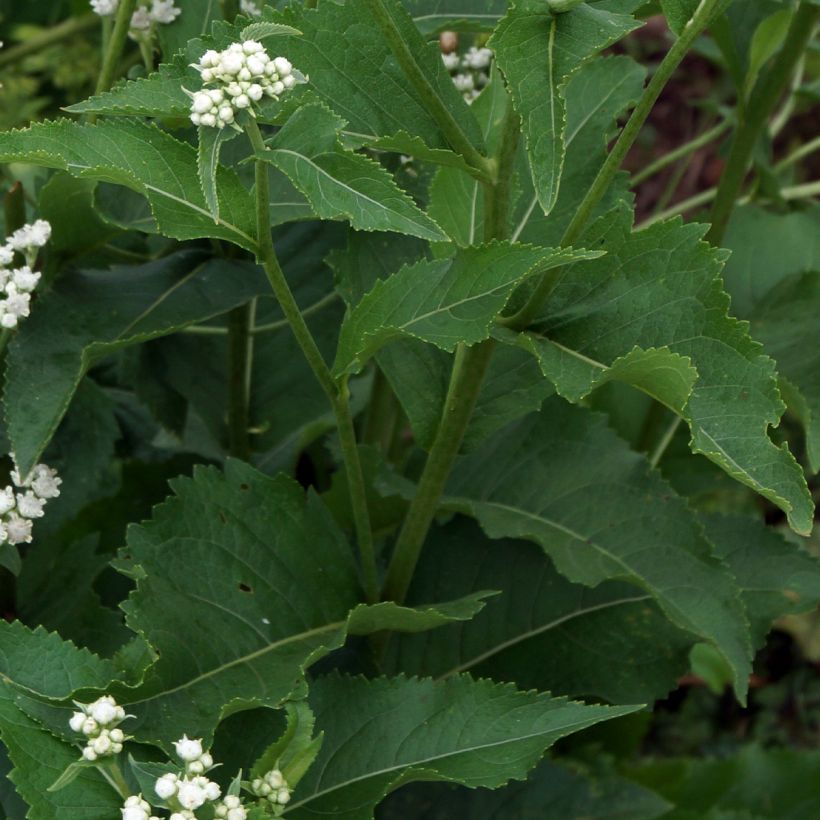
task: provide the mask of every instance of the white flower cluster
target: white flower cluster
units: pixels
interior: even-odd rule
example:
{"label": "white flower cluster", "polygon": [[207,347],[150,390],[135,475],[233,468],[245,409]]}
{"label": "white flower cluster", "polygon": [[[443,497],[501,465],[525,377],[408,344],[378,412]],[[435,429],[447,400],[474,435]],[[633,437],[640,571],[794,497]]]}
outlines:
{"label": "white flower cluster", "polygon": [[156,816],[151,814],[151,808],[147,801],[144,800],[141,795],[135,795],[127,798],[122,809],[122,820],[161,820]]}
{"label": "white flower cluster", "polygon": [[[30,269],[35,261],[40,248],[46,245],[51,236],[51,226],[46,220],[38,220],[34,223],[25,225],[13,233],[0,248],[0,307],[0,328],[12,329],[17,327],[21,318],[27,318],[30,314],[31,295],[40,281],[41,274]],[[26,261],[22,266],[14,267],[16,253],[22,255]]]}
{"label": "white flower cluster", "polygon": [[441,54],[445,66],[452,76],[453,81],[457,89],[461,92],[468,103],[472,102],[489,82],[489,75],[488,71],[493,59],[493,53],[490,49],[472,47],[462,56],[455,52]]}
{"label": "white flower cluster", "polygon": [[[147,0],[143,0],[142,4],[133,12],[130,24],[129,36],[134,40],[150,38],[156,25],[173,23],[181,13],[180,9],[175,6],[175,0],[151,0],[150,5],[146,5]],[[90,4],[94,12],[101,17],[110,17],[116,14],[119,4],[119,0],[90,0]]]}
{"label": "white flower cluster", "polygon": [[286,91],[294,87],[298,81],[291,64],[285,57],[270,58],[263,46],[258,42],[250,40],[242,43],[235,43],[223,51],[208,50],[194,67],[200,72],[203,84],[216,86],[193,93],[186,90],[192,101],[191,120],[195,125],[222,128],[233,124],[238,110],[248,110],[252,113],[252,105],[266,97],[277,99]]}
{"label": "white flower cluster", "polygon": [[247,813],[241,802],[240,797],[229,795],[224,798],[222,802],[216,806],[214,814],[220,820],[247,820]]}
{"label": "white flower cluster", "polygon": [[274,769],[266,774],[261,778],[254,779],[251,784],[251,789],[253,793],[260,797],[265,798],[271,803],[277,806],[283,807],[291,800],[291,790],[279,769]]}
{"label": "white flower cluster", "polygon": [[262,8],[253,0],[240,0],[240,11],[245,14],[252,17],[260,17],[262,14]]}
{"label": "white flower cluster", "polygon": [[55,470],[44,464],[37,464],[28,476],[22,478],[16,468],[11,472],[11,479],[15,487],[7,486],[0,491],[0,544],[7,542],[14,545],[32,542],[33,519],[40,518],[44,515],[44,507],[48,500],[59,497],[61,481]]}
{"label": "white flower cluster", "polygon": [[84,759],[92,763],[101,758],[110,757],[120,753],[127,738],[118,726],[127,716],[123,708],[117,704],[113,697],[106,695],[89,704],[76,703],[80,711],[74,712],[68,724],[73,731],[83,734],[87,739],[87,744],[82,753]]}

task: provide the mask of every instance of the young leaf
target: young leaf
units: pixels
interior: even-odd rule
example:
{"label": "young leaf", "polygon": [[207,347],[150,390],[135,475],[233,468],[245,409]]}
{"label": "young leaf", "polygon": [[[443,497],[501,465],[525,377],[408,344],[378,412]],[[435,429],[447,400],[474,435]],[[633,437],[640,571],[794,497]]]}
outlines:
{"label": "young leaf", "polygon": [[417,207],[406,193],[399,189],[388,172],[377,163],[362,155],[343,150],[338,138],[341,120],[321,104],[305,105],[296,111],[271,142],[269,149],[256,157],[277,166],[307,198],[317,215],[326,219],[347,218],[354,228],[361,230],[389,230],[433,241],[446,239],[436,224]]}
{"label": "young leaf", "polygon": [[255,248],[255,216],[250,197],[234,172],[221,167],[217,173],[221,215],[215,222],[210,213],[199,183],[195,149],[156,127],[130,120],[83,125],[62,120],[36,124],[25,130],[0,133],[0,162],[25,162],[64,170],[74,175],[123,185],[143,195],[148,199],[160,230],[164,235],[177,239],[213,238],[228,240],[252,252]]}
{"label": "young leaf", "polygon": [[218,224],[219,216],[218,177],[220,151],[223,143],[237,136],[237,132],[229,128],[212,128],[200,126],[198,130],[198,143],[197,164],[200,183],[205,200],[215,223]]}
{"label": "young leaf", "polygon": [[[589,726],[635,711],[636,707],[590,706],[534,692],[520,692],[512,686],[461,676],[443,682],[401,678],[370,680],[333,675],[319,679],[312,685],[309,700],[316,717],[316,727],[326,735],[317,760],[297,788],[286,812],[297,818],[329,815],[340,820],[368,820],[383,797],[397,786],[414,781],[446,781],[496,789],[511,780],[522,780],[553,742]],[[379,749],[377,754],[362,754],[362,748]]]}
{"label": "young leaf", "polygon": [[306,700],[301,700],[286,704],[286,730],[280,738],[268,747],[253,765],[250,771],[250,778],[262,777],[275,768],[279,768],[291,788],[295,786],[313,762],[321,746],[322,736],[314,737],[315,717]]}
{"label": "young leaf", "polygon": [[516,0],[495,31],[489,43],[495,52],[496,60],[508,83],[516,109],[520,113],[538,202],[545,214],[549,214],[556,202],[560,186],[565,153],[566,117],[565,88],[570,78],[587,60],[637,27],[638,23],[631,15],[613,12],[584,3],[565,14],[553,15],[542,0]]}
{"label": "young leaf", "polygon": [[454,618],[468,617],[481,607],[478,598],[437,611],[433,606],[415,610],[393,604],[378,605],[374,611],[359,603],[362,595],[351,549],[317,497],[306,499],[300,486],[283,475],[271,480],[241,462],[229,462],[225,475],[214,469],[199,468],[192,479],[178,479],[173,485],[177,495],[155,510],[151,521],[129,531],[128,546],[118,567],[135,578],[137,588],[123,605],[129,626],[152,643],[160,656],[140,688],[115,692],[135,717],[128,729],[141,740],[168,745],[183,733],[210,738],[221,717],[259,705],[276,706],[302,688],[303,669],[343,643],[348,630],[363,632],[390,628],[422,630]]}
{"label": "young leaf", "polygon": [[[644,349],[664,347],[689,359],[699,375],[686,407],[675,409],[690,426],[693,452],[704,454],[732,476],[780,506],[788,514],[790,525],[800,533],[811,532],[813,508],[801,470],[786,447],[777,448],[767,436],[767,428],[778,423],[784,408],[777,389],[773,361],[762,354],[760,346],[750,339],[745,325],[727,315],[729,304],[719,276],[725,254],[702,243],[703,227],[674,220],[632,233],[630,209],[624,204],[589,228],[582,241],[589,247],[606,249],[606,257],[573,265],[560,278],[534,330],[564,348],[608,366],[637,346]],[[560,390],[566,375],[561,369],[551,370],[548,376]]]}
{"label": "young leaf", "polygon": [[39,725],[16,706],[13,699],[13,691],[7,686],[0,686],[0,737],[15,767],[8,776],[19,793],[29,805],[28,820],[52,820],[57,817],[75,820],[109,820],[119,814],[123,800],[97,771],[82,769],[71,783],[58,791],[49,791],[49,787],[79,758],[79,749],[62,742]]}
{"label": "young leaf", "polygon": [[714,645],[733,668],[737,694],[744,699],[747,690],[751,656],[748,626],[737,586],[724,566],[712,557],[710,546],[683,500],[656,474],[649,469],[648,463],[611,432],[602,418],[555,398],[547,401],[541,413],[531,416],[496,435],[479,451],[459,460],[447,490],[446,507],[475,516],[490,538],[515,537],[533,540],[552,558],[557,570],[573,582],[593,586],[608,580],[626,580],[647,591],[673,623]]}
{"label": "young leaf", "polygon": [[282,36],[300,36],[301,32],[293,27],[262,20],[252,23],[245,27],[241,32],[241,36],[242,40],[261,40],[266,38]]}
{"label": "young leaf", "polygon": [[504,308],[515,287],[527,278],[576,259],[590,258],[590,252],[539,248],[498,242],[480,247],[461,249],[453,257],[431,261],[423,261],[403,268],[387,280],[379,281],[348,315],[342,327],[334,370],[338,374],[357,372],[377,350],[396,338],[409,337],[427,342],[452,352],[459,343],[474,344],[488,338],[492,321]]}
{"label": "young leaf", "polygon": [[98,360],[118,349],[180,330],[185,326],[219,315],[268,290],[262,271],[247,263],[223,260],[202,261],[200,254],[184,251],[140,267],[129,267],[127,277],[119,267],[110,271],[79,272],[63,276],[52,291],[41,298],[30,320],[24,324],[9,349],[4,400],[9,435],[21,468],[26,471],[34,465],[55,432],[84,373]]}

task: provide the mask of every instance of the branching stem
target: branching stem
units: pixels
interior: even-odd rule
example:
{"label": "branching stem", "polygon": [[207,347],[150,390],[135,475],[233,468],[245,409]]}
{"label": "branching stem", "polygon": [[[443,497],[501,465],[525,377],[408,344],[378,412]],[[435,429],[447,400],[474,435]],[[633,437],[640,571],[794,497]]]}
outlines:
{"label": "branching stem", "polygon": [[136,5],[136,0],[121,0],[116,15],[113,31],[110,38],[95,92],[99,94],[109,90],[113,84],[117,66],[124,50],[132,16]]}

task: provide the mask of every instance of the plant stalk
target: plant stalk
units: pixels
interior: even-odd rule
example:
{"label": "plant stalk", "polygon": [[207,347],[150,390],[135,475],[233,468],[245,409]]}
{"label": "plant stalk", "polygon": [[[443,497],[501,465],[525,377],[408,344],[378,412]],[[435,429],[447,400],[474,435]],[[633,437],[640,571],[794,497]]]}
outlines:
{"label": "plant stalk", "polygon": [[75,36],[98,25],[99,19],[96,15],[91,14],[78,17],[72,17],[13,47],[0,51],[0,68],[17,63],[24,58],[34,53]]}
{"label": "plant stalk", "polygon": [[[261,160],[255,160],[255,183],[257,222],[257,253],[275,296],[310,367],[331,404],[336,418],[348,482],[366,593],[369,603],[378,600],[378,579],[372,530],[367,502],[365,483],[355,435],[355,430],[349,404],[347,384],[338,385],[325,361],[290,289],[275,252],[270,229],[269,165]],[[261,132],[255,119],[250,119],[245,130],[255,155],[267,151]]]}
{"label": "plant stalk", "polygon": [[711,227],[705,238],[714,245],[719,245],[722,241],[746,175],[751,164],[755,147],[768,119],[793,75],[811,38],[820,13],[820,8],[806,0],[802,0],[795,13],[781,49],[769,70],[759,79],[750,95],[732,143],[728,161],[720,182],[711,215]]}
{"label": "plant stalk", "polygon": [[493,170],[496,165],[477,150],[448,109],[429,79],[426,72],[420,67],[398,28],[394,19],[382,0],[360,0],[367,6],[373,19],[380,29],[386,41],[403,71],[421,98],[428,111],[435,120],[453,150],[460,155],[487,180],[495,177]]}
{"label": "plant stalk", "polygon": [[103,63],[96,88],[96,94],[100,94],[110,89],[114,81],[117,66],[124,50],[132,16],[136,5],[136,0],[120,0],[113,29]]}
{"label": "plant stalk", "polygon": [[229,449],[232,456],[247,461],[250,456],[249,428],[250,424],[250,405],[253,351],[253,328],[256,310],[256,299],[231,311],[228,318],[229,394],[228,424],[229,428]]}
{"label": "plant stalk", "polygon": [[[696,40],[709,24],[722,0],[702,0],[679,37],[667,53],[645,89],[637,105],[567,228],[560,244],[563,248],[570,246],[579,238],[614,179],[664,88]],[[530,325],[548,299],[561,276],[561,269],[554,269],[543,277],[525,306],[514,316],[504,323],[516,329],[523,329]]]}

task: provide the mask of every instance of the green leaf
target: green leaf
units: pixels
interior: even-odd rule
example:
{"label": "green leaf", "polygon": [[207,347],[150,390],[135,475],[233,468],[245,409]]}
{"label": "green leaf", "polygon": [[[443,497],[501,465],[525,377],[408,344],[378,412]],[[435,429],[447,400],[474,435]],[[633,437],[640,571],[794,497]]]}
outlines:
{"label": "green leaf", "polygon": [[41,627],[32,630],[17,621],[11,622],[0,620],[0,677],[6,683],[35,697],[53,700],[64,700],[84,691],[105,688],[117,674],[111,662],[100,658],[89,651],[64,640],[55,633],[50,633]]}
{"label": "green leaf", "polygon": [[[276,21],[293,26],[303,32],[304,36],[283,39],[278,48],[301,71],[310,78],[310,88],[326,105],[340,113],[348,121],[350,133],[367,140],[396,136],[401,133],[421,139],[429,149],[451,149],[422,98],[405,76],[378,28],[371,18],[365,4],[321,2],[315,10],[293,3],[275,17]],[[408,47],[462,130],[479,150],[482,146],[479,129],[470,111],[443,64],[438,46],[425,41],[409,16],[396,0],[387,0],[386,6]]]}
{"label": "green leaf", "polygon": [[53,291],[41,297],[31,318],[24,324],[9,348],[4,399],[8,432],[21,469],[29,470],[36,462],[56,430],[84,373],[96,362],[118,349],[180,330],[185,326],[223,313],[268,290],[261,270],[247,263],[223,260],[202,261],[200,254],[183,251],[159,261],[139,267],[67,274],[61,277]]}
{"label": "green leaf", "polygon": [[303,669],[343,643],[349,628],[356,633],[387,628],[418,630],[429,628],[450,618],[468,617],[481,606],[477,597],[444,608],[426,607],[418,611],[392,604],[377,606],[374,612],[359,603],[362,596],[351,548],[315,495],[306,500],[300,486],[283,475],[271,480],[241,462],[229,461],[225,474],[211,468],[198,468],[193,478],[172,482],[177,495],[155,509],[152,521],[129,530],[128,545],[118,566],[136,579],[136,589],[123,605],[128,625],[155,647],[159,656],[140,689],[114,691],[135,717],[128,729],[140,740],[167,746],[183,733],[210,738],[219,720],[231,714],[260,705],[275,707],[303,688]]}
{"label": "green leaf", "polygon": [[218,186],[219,158],[222,144],[238,135],[235,130],[227,128],[220,129],[200,126],[198,130],[198,143],[197,164],[200,183],[205,200],[215,223],[218,223],[219,215],[219,207]]}
{"label": "green leaf", "polygon": [[377,163],[362,155],[344,150],[337,137],[342,121],[322,105],[313,104],[300,108],[272,140],[269,149],[256,157],[277,166],[307,198],[316,214],[323,219],[348,219],[353,227],[360,230],[383,230],[394,231],[434,241],[446,238],[436,224],[417,207],[406,193],[399,189],[388,172]]}
{"label": "green leaf", "polygon": [[[649,703],[665,696],[689,668],[689,652],[696,638],[671,624],[648,593],[622,581],[606,581],[591,589],[572,583],[559,573],[538,545],[518,540],[490,540],[471,520],[459,517],[445,527],[431,531],[408,593],[408,602],[461,597],[490,584],[501,590],[473,619],[421,635],[394,635],[390,644],[384,671],[447,678],[467,671],[474,676],[514,682],[519,688],[540,690],[573,697],[591,697],[622,704],[637,700]],[[577,647],[595,647],[594,651],[579,651]]]}
{"label": "green leaf", "polygon": [[[294,779],[292,772],[288,771],[292,762],[302,769],[302,756],[306,751],[312,762],[321,745],[321,735],[317,738],[313,737],[315,717],[307,702],[303,700],[286,704],[286,729],[282,736],[268,747],[252,766],[250,772],[250,778],[262,777],[275,768],[279,768],[283,773],[287,782],[292,787],[302,778]],[[302,775],[304,771],[296,773]],[[319,740],[319,744],[314,743]]]}
{"label": "green leaf", "polygon": [[[538,333],[563,347],[608,366],[637,346],[644,349],[664,347],[689,359],[699,375],[690,398],[680,414],[691,428],[693,453],[702,453],[732,476],[784,509],[794,530],[805,534],[812,528],[813,508],[801,470],[786,446],[776,448],[767,435],[768,427],[777,424],[785,408],[778,393],[773,363],[749,337],[746,325],[728,316],[728,301],[719,275],[725,254],[701,242],[704,226],[682,224],[678,219],[632,233],[630,208],[622,205],[590,228],[581,240],[587,247],[607,250],[602,259],[570,265],[562,274],[541,317],[533,325]],[[549,377],[556,384],[563,374],[555,371]]]}
{"label": "green leaf", "polygon": [[[660,4],[664,14],[667,18],[667,22],[674,33],[679,36],[700,5],[700,0],[660,0]],[[734,0],[722,0],[715,11],[714,16],[718,15],[728,7]]]}
{"label": "green leaf", "polygon": [[299,36],[303,33],[293,27],[262,20],[252,23],[244,28],[241,33],[242,40],[261,40],[267,38],[281,36]]}
{"label": "green leaf", "polygon": [[0,736],[14,765],[9,778],[31,809],[26,816],[30,820],[53,820],[57,818],[75,820],[110,820],[120,812],[122,800],[97,771],[85,770],[78,772],[75,780],[60,791],[50,793],[49,788],[79,756],[79,750],[60,741],[14,705],[12,689],[0,686]]}
{"label": "green leaf", "polygon": [[417,27],[427,36],[444,31],[491,31],[507,11],[507,0],[403,0],[403,4],[411,14]]}
{"label": "green leaf", "polygon": [[[597,723],[635,711],[635,707],[590,706],[534,692],[520,692],[512,686],[460,676],[443,682],[401,678],[369,680],[334,675],[317,680],[312,686],[309,700],[316,716],[316,727],[324,732],[324,742],[317,760],[296,790],[286,812],[297,818],[329,815],[340,820],[367,820],[388,791],[414,780],[458,782],[473,787],[497,788],[512,780],[523,780],[548,747],[560,738]],[[362,754],[362,748],[378,748],[377,755]]]}
{"label": "green leaf", "polygon": [[745,81],[745,91],[747,96],[751,93],[762,69],[768,61],[780,48],[785,38],[794,13],[793,8],[786,8],[762,20],[753,35],[749,51],[749,65]]}
{"label": "green leaf", "polygon": [[130,120],[83,125],[61,120],[36,124],[25,130],[0,133],[0,162],[26,162],[67,171],[75,176],[91,178],[125,186],[143,195],[148,199],[160,230],[164,235],[177,239],[213,238],[228,240],[248,250],[255,250],[255,217],[251,199],[234,172],[223,168],[217,173],[221,216],[214,222],[201,189],[197,173],[196,150],[156,127]]}
{"label": "green leaf", "polygon": [[211,29],[212,23],[216,21],[218,26],[222,18],[222,9],[219,0],[186,0],[183,12],[173,23],[157,26],[157,34],[163,55],[173,54],[185,48],[186,43],[193,38],[203,35]]}
{"label": "green leaf", "polygon": [[517,0],[496,29],[489,43],[495,52],[496,60],[508,83],[516,109],[520,114],[538,202],[545,214],[549,214],[556,203],[560,187],[566,147],[566,86],[570,78],[586,61],[636,28],[638,23],[631,15],[617,13],[583,4],[564,14],[552,15],[542,0]]}
{"label": "green leaf", "polygon": [[515,287],[527,278],[579,258],[589,258],[590,254],[584,251],[547,249],[498,242],[480,247],[461,249],[453,257],[431,261],[423,261],[405,267],[388,279],[379,281],[348,315],[342,327],[334,370],[338,374],[357,372],[376,351],[394,339],[404,337],[419,339],[452,352],[459,343],[474,344],[488,338],[492,321],[502,311]]}
{"label": "green leaf", "polygon": [[574,582],[592,586],[608,580],[626,580],[651,594],[671,622],[712,644],[733,667],[738,697],[745,698],[751,658],[748,625],[737,587],[725,567],[712,557],[710,545],[684,502],[648,465],[644,457],[632,451],[606,427],[605,419],[555,399],[548,400],[541,412],[505,429],[477,452],[458,461],[446,492],[445,507],[474,516],[491,538],[516,537],[536,541],[552,559],[558,571]]}

